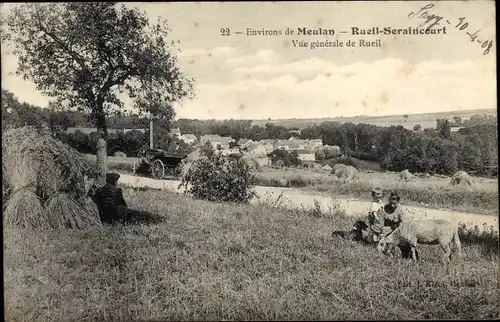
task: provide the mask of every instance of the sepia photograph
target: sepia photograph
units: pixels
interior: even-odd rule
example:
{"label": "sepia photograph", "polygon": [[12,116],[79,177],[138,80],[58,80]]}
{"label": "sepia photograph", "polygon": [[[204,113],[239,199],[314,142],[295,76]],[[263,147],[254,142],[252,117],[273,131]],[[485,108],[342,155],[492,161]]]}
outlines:
{"label": "sepia photograph", "polygon": [[2,182],[4,321],[131,321],[470,320],[500,319],[500,299],[497,82],[495,1],[431,1],[67,2],[0,3],[1,41]]}

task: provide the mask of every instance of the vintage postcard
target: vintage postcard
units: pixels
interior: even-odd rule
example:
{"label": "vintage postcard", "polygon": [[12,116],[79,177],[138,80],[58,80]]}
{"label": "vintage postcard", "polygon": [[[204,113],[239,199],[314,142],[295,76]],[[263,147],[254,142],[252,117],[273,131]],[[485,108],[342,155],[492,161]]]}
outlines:
{"label": "vintage postcard", "polygon": [[44,321],[313,320],[499,319],[498,135],[496,73],[495,1],[472,1],[165,2],[9,3],[1,4],[2,128],[2,200],[3,208],[5,321]]}

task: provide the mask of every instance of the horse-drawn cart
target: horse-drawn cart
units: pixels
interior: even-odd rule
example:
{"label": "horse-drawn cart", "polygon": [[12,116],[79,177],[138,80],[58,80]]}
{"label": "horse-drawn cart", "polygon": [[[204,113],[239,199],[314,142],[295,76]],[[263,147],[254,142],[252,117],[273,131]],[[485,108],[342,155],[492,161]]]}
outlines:
{"label": "horse-drawn cart", "polygon": [[150,174],[154,179],[177,178],[180,173],[180,166],[182,162],[187,156],[182,154],[167,152],[160,149],[152,149],[148,147],[143,147],[138,154],[138,161],[134,163],[134,174]]}

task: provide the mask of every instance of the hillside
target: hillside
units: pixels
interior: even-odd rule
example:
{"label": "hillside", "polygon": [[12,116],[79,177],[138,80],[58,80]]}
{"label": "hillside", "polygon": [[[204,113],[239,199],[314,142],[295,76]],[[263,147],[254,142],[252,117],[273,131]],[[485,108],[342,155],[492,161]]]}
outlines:
{"label": "hillside", "polygon": [[384,127],[400,125],[408,129],[413,129],[413,125],[420,124],[424,128],[436,128],[436,119],[441,118],[451,119],[456,116],[466,119],[476,114],[497,114],[497,109],[474,109],[476,110],[471,110],[444,112],[417,114],[408,115],[406,123],[402,115],[370,116],[344,117],[307,119],[286,119],[270,120],[264,119],[252,121],[252,125],[264,126],[267,123],[271,122],[277,126],[279,125],[287,127],[296,127],[300,129],[323,122],[335,122],[346,123],[351,122],[355,124],[364,123]]}

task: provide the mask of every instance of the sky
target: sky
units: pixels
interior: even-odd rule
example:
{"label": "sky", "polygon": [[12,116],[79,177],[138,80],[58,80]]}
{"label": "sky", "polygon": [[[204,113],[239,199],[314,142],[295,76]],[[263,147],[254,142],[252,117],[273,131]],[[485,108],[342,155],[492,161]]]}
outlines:
{"label": "sky", "polygon": [[[264,119],[317,118],[342,116],[410,114],[467,110],[479,108],[496,108],[496,42],[488,55],[483,55],[484,48],[477,41],[495,40],[495,7],[493,1],[454,1],[432,2],[408,1],[346,2],[262,2],[223,3],[211,2],[164,3],[158,2],[126,3],[143,11],[153,20],[160,16],[167,19],[172,30],[170,38],[180,42],[176,48],[181,71],[194,80],[196,98],[175,105],[177,118],[218,119]],[[433,3],[433,8],[423,10],[443,18],[435,28],[446,27],[446,35],[351,35],[352,27],[367,29],[374,27],[406,28],[419,26],[425,20],[409,14]],[[31,82],[10,74],[16,70],[17,58],[2,51],[2,87],[11,91],[23,101],[43,107],[48,105],[49,98],[42,95]],[[334,36],[296,35],[266,36],[246,36],[247,27],[256,30],[296,30],[304,27],[310,29],[335,29]],[[301,48],[293,46],[293,40],[316,41],[343,41],[344,48]],[[358,47],[361,39],[368,41],[381,40],[381,47]],[[455,27],[462,17],[467,26],[463,31]],[[230,28],[231,36],[221,36],[221,28]],[[349,39],[357,44],[354,48],[344,46]],[[474,34],[478,29],[477,38],[473,43],[467,33]],[[238,31],[244,34],[233,34]]]}

